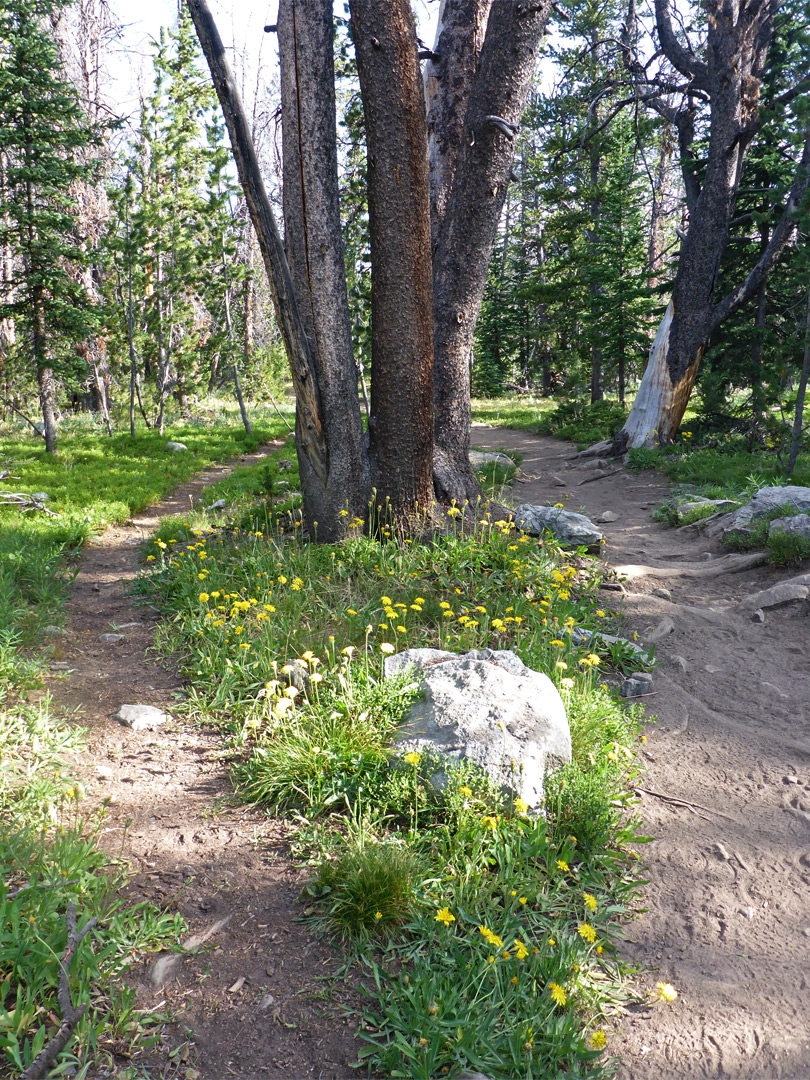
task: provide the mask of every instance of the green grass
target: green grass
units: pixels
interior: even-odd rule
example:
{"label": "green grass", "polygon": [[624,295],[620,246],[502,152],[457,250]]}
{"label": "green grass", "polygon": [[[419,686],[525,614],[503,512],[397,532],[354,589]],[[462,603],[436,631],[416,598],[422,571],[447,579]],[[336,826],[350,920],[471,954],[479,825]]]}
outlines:
{"label": "green grass", "polygon": [[473,402],[473,419],[497,426],[503,426],[536,434],[551,435],[572,441],[583,446],[612,437],[622,426],[629,411],[614,400],[608,399],[592,404],[574,399],[559,402],[555,398],[529,397],[477,400]]}
{"label": "green grass", "polygon": [[[79,927],[92,918],[98,922],[80,944],[69,971],[72,1003],[89,1007],[49,1075],[82,1078],[113,1060],[114,1052],[132,1050],[152,1031],[157,1019],[135,1006],[134,993],[123,976],[146,951],[175,947],[184,924],[178,916],[143,905],[128,906],[121,898],[126,879],[125,866],[101,852],[96,842],[105,811],[83,812],[84,792],[69,761],[81,756],[86,744],[82,729],[53,713],[47,697],[42,697],[43,672],[63,618],[62,609],[76,570],[71,558],[77,547],[106,522],[121,520],[160,497],[212,461],[249,449],[284,427],[279,421],[259,426],[254,440],[221,425],[174,427],[163,439],[150,432],[110,439],[92,426],[71,420],[62,425],[58,455],[49,458],[38,440],[11,436],[0,438],[0,461],[20,478],[0,482],[0,487],[16,491],[48,491],[56,517],[0,507],[0,935],[0,1070],[23,1071],[58,1028],[58,958],[65,950],[67,904],[76,903]],[[164,448],[169,437],[186,441],[190,452],[169,456]]]}
{"label": "green grass", "polygon": [[[209,491],[229,504],[225,512],[166,521],[145,548],[146,569],[140,588],[165,614],[158,645],[176,657],[188,681],[188,711],[218,721],[235,757],[234,781],[241,796],[288,816],[298,829],[294,847],[318,868],[305,897],[305,916],[347,940],[351,957],[365,956],[369,1002],[363,1025],[366,1064],[387,1075],[428,1078],[477,1067],[493,1077],[549,1075],[550,1063],[570,1076],[608,1076],[612,1067],[600,1050],[602,1030],[628,993],[614,943],[615,921],[632,907],[637,887],[634,848],[637,837],[628,790],[639,718],[603,687],[598,673],[611,659],[572,645],[572,627],[612,629],[616,620],[599,606],[600,563],[518,533],[508,522],[492,522],[483,503],[474,534],[460,528],[426,546],[392,534],[376,542],[360,534],[332,548],[302,542],[276,495],[280,459],[293,456],[289,446],[255,469],[238,471]],[[384,656],[411,646],[512,648],[530,667],[550,673],[568,707],[576,760],[547,785],[546,817],[537,817],[471,766],[448,768],[446,786],[433,785],[438,763],[426,755],[390,756],[395,725],[415,692],[408,679],[381,679]]]}

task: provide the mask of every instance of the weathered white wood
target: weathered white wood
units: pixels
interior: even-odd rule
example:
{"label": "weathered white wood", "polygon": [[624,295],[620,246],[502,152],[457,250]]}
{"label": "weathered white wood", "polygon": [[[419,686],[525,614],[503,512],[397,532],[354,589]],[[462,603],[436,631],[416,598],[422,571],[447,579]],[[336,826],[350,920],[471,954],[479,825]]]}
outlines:
{"label": "weathered white wood", "polygon": [[670,300],[651,347],[647,366],[634,402],[622,431],[627,435],[626,449],[653,447],[659,444],[662,428],[675,405],[675,389],[671,383],[667,362],[670,329],[674,314],[673,302]]}

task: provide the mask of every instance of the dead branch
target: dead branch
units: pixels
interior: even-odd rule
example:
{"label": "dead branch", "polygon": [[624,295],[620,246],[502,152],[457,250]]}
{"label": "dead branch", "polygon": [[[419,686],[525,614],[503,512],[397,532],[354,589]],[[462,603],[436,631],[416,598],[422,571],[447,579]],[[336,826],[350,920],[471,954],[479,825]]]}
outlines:
{"label": "dead branch", "polygon": [[636,791],[659,799],[673,804],[705,811],[711,814],[723,817],[731,821],[737,821],[734,817],[699,803],[674,797],[654,790],[641,787],[635,787]]}
{"label": "dead branch", "polygon": [[616,468],[609,471],[588,477],[579,482],[577,486],[603,479],[623,471],[621,468]]}
{"label": "dead branch", "polygon": [[71,962],[80,943],[97,922],[96,917],[90,918],[79,931],[77,927],[77,913],[75,901],[69,901],[66,915],[67,941],[65,952],[59,962],[59,970],[57,996],[62,1019],[60,1027],[28,1067],[21,1075],[20,1080],[42,1080],[60,1052],[66,1047],[73,1034],[75,1027],[86,1011],[87,1003],[74,1008],[70,997],[69,970]]}
{"label": "dead branch", "polygon": [[49,516],[56,517],[60,516],[58,512],[52,511],[46,507],[42,501],[37,499],[30,495],[23,493],[16,493],[8,491],[0,491],[0,505],[12,505],[20,507],[23,513],[32,510],[36,510],[44,512]]}

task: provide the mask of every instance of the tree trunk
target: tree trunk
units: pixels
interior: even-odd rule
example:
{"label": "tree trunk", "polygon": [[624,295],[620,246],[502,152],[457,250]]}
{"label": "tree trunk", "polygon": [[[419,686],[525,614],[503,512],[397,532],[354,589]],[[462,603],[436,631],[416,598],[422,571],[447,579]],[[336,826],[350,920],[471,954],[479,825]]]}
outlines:
{"label": "tree trunk", "polygon": [[369,422],[371,467],[377,502],[398,526],[407,527],[428,510],[432,498],[433,402],[433,337],[430,220],[424,95],[418,63],[414,20],[408,0],[350,0],[350,10],[364,112],[368,153],[368,194],[372,273],[372,333],[371,416]]}
{"label": "tree trunk", "polygon": [[231,355],[231,370],[234,383],[234,390],[244,428],[248,437],[253,433],[247,412],[240,378],[236,353],[233,323],[230,308],[230,287],[226,287],[224,298],[226,326]]}
{"label": "tree trunk", "polygon": [[795,467],[802,444],[802,438],[804,410],[808,380],[810,376],[810,289],[808,290],[804,345],[803,364],[799,382],[789,456],[785,471],[787,476],[791,475]]}
{"label": "tree trunk", "polygon": [[[435,331],[434,408],[434,487],[439,498],[463,503],[480,495],[480,486],[468,461],[471,419],[470,375],[473,338],[514,156],[514,142],[534,72],[536,56],[547,24],[551,3],[522,0],[495,0],[491,7],[484,43],[470,92],[451,189],[434,254],[433,285]],[[444,94],[453,90],[442,85]]]}
{"label": "tree trunk", "polygon": [[[302,324],[310,344],[320,398],[323,429],[327,449],[325,474],[321,477],[308,465],[305,453],[299,454],[305,521],[321,541],[333,542],[348,535],[352,519],[366,515],[370,494],[368,466],[363,443],[340,224],[335,112],[332,0],[281,0],[277,24],[281,75],[283,158],[283,192],[286,250]],[[296,442],[302,451],[304,434],[297,411]]]}
{"label": "tree trunk", "polygon": [[[762,376],[762,363],[767,311],[767,278],[764,278],[757,291],[757,302],[754,339],[751,349],[751,380],[752,394],[751,401],[753,426],[757,432],[761,427],[764,408],[761,380]],[[760,224],[760,255],[767,249],[769,237],[769,228],[766,220]]]}
{"label": "tree trunk", "polygon": [[316,368],[297,305],[289,267],[260,171],[250,130],[238,90],[220,37],[205,0],[186,0],[209,67],[228,130],[240,180],[265,263],[278,323],[284,339],[297,399],[297,440],[302,476],[314,476],[320,485],[326,485],[328,470],[327,447],[324,432]]}

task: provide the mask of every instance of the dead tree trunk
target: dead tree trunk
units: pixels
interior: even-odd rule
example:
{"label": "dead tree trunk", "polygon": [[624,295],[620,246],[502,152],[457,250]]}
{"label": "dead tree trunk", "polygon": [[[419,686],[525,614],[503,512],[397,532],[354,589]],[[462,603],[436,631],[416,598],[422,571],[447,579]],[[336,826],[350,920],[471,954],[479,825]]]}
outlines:
{"label": "dead tree trunk", "polygon": [[409,0],[351,0],[350,9],[365,120],[368,154],[368,192],[372,274],[372,358],[370,436],[370,460],[377,501],[398,525],[408,525],[429,507],[432,495],[432,428],[433,336],[430,219],[424,96],[418,64],[415,28]]}

